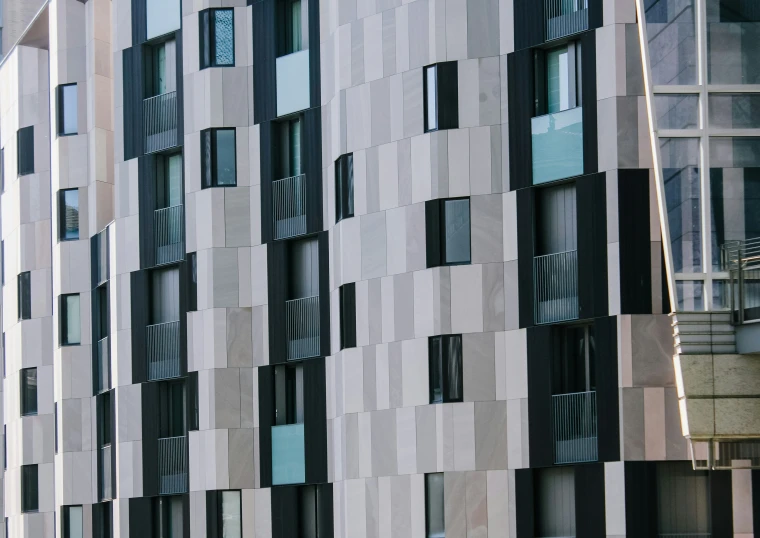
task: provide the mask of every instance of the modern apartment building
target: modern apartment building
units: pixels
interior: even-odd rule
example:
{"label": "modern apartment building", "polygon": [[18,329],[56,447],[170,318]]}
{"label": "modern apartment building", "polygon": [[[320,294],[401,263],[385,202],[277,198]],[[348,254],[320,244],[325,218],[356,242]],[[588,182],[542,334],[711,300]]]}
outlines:
{"label": "modern apartment building", "polygon": [[35,12],[0,64],[0,239],[4,536],[83,538],[357,538],[750,537],[760,533],[760,371],[756,365],[760,239],[760,3],[745,0],[47,0]]}

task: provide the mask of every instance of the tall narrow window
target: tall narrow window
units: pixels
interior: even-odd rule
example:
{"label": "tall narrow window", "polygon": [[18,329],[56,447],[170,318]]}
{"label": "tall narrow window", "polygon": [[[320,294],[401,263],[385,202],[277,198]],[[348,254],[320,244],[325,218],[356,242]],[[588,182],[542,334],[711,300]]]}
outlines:
{"label": "tall narrow window", "polygon": [[157,205],[158,209],[173,207],[182,204],[182,154],[178,153],[170,155],[161,155],[157,156],[157,178],[156,185]]}
{"label": "tall narrow window", "polygon": [[193,252],[188,254],[187,258],[188,262],[188,284],[189,288],[188,293],[188,311],[197,311],[197,286],[198,280],[197,273],[198,275],[197,262],[197,253]]}
{"label": "tall narrow window", "polygon": [[18,318],[20,320],[31,319],[31,293],[30,284],[31,276],[29,271],[18,274],[17,280],[18,287],[17,294]]}
{"label": "tall narrow window", "polygon": [[188,408],[188,430],[193,431],[197,431],[199,428],[199,403],[198,380],[198,372],[188,372],[188,392],[187,396],[189,405]]}
{"label": "tall narrow window", "polygon": [[187,432],[185,417],[186,410],[185,393],[185,386],[184,381],[172,381],[168,382],[162,382],[159,386],[159,407],[158,411],[159,427],[159,438],[168,438],[185,436]]}
{"label": "tall narrow window", "polygon": [[61,295],[61,345],[77,345],[81,343],[80,294]]}
{"label": "tall narrow window", "polygon": [[234,9],[208,9],[199,12],[200,34],[200,68],[234,66],[235,61],[234,40]]}
{"label": "tall narrow window", "polygon": [[201,158],[202,188],[236,186],[236,134],[234,129],[210,129],[201,131]]}
{"label": "tall narrow window", "polygon": [[77,134],[77,84],[67,84],[58,86],[57,91],[57,134],[60,136],[72,135]]}
{"label": "tall narrow window", "polygon": [[342,285],[339,289],[340,325],[340,343],[341,349],[356,347],[356,296],[354,283]]}
{"label": "tall narrow window", "polygon": [[303,366],[277,366],[275,369],[275,375],[274,379],[275,387],[275,425],[302,424],[304,420],[304,393]]}
{"label": "tall narrow window", "polygon": [[39,510],[38,491],[38,469],[37,465],[23,465],[21,468],[21,490],[22,512],[35,512]]}
{"label": "tall narrow window", "polygon": [[582,104],[581,63],[581,47],[580,42],[571,42],[565,45],[546,51],[538,50],[536,54],[537,67],[537,76],[535,101],[536,105],[536,116],[556,113],[574,108]]}
{"label": "tall narrow window", "polygon": [[156,538],[184,538],[183,496],[163,496],[154,498],[154,508],[153,512],[155,535]]}
{"label": "tall narrow window", "polygon": [[425,67],[423,71],[424,117],[424,128],[425,132],[447,129],[458,128],[458,69],[456,61],[435,64]]}
{"label": "tall narrow window", "polygon": [[63,509],[62,519],[63,529],[63,538],[83,538],[83,506],[64,506]]}
{"label": "tall narrow window", "polygon": [[455,402],[463,401],[462,354],[462,339],[461,335],[432,336],[429,340],[429,373],[430,403]]}
{"label": "tall narrow window", "polygon": [[78,189],[68,189],[59,191],[59,236],[61,241],[75,240],[79,239],[79,193]]}
{"label": "tall narrow window", "polygon": [[240,491],[222,491],[219,497],[220,504],[219,509],[221,531],[219,535],[225,538],[242,538],[241,501],[241,496]]}
{"label": "tall narrow window", "polygon": [[306,18],[302,12],[302,4],[301,0],[285,0],[278,3],[280,23],[278,28],[279,34],[279,46],[278,57],[298,52],[304,49],[304,45],[308,39],[308,23]]}
{"label": "tall narrow window", "polygon": [[536,470],[534,476],[534,505],[536,509],[536,536],[542,537],[567,536],[576,536],[575,497],[575,468],[566,466]]}
{"label": "tall narrow window", "polygon": [[471,263],[471,250],[470,202],[468,197],[458,199],[434,200],[426,202],[426,217],[427,263],[428,267],[465,264]]}
{"label": "tall narrow window", "polygon": [[354,217],[354,185],[353,162],[353,154],[347,154],[339,157],[335,164],[336,184],[336,223],[346,218]]}
{"label": "tall narrow window", "polygon": [[20,403],[21,409],[21,414],[24,416],[37,414],[38,407],[37,396],[38,391],[37,374],[37,368],[28,368],[20,371],[20,391],[21,399]]}
{"label": "tall narrow window", "polygon": [[0,148],[0,192],[5,192],[5,168],[4,148]]}
{"label": "tall narrow window", "polygon": [[34,127],[30,126],[18,130],[17,135],[17,174],[20,176],[34,173],[35,169],[34,162]]}
{"label": "tall narrow window", "polygon": [[444,473],[431,473],[425,475],[425,496],[426,510],[425,514],[426,528],[426,538],[445,538],[444,497]]}

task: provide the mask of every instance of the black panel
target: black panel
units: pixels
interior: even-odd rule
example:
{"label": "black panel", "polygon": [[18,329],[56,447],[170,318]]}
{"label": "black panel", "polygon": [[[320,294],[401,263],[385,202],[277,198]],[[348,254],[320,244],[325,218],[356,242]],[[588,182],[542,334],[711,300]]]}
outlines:
{"label": "black panel", "polygon": [[323,230],[322,156],[321,121],[321,108],[314,108],[304,112],[303,117],[302,148],[303,168],[307,179],[306,183],[308,191],[306,195],[307,201],[307,233],[315,233]]}
{"label": "black panel", "polygon": [[650,538],[657,535],[657,493],[656,470],[654,462],[636,461],[624,461],[626,534],[627,538]]}
{"label": "black panel", "polygon": [[521,189],[516,192],[518,259],[518,280],[520,284],[518,290],[519,325],[522,328],[533,326],[534,322],[533,258],[534,254],[534,218],[533,218],[535,194],[533,189]]}
{"label": "black panel", "polygon": [[427,268],[441,266],[441,232],[440,228],[441,216],[441,200],[434,200],[425,201],[426,244],[426,258]]}
{"label": "black panel", "polygon": [[29,126],[17,130],[17,173],[19,176],[34,173],[35,169],[34,164],[34,126]]}
{"label": "black panel", "polygon": [[186,385],[187,389],[186,404],[187,428],[190,431],[195,431],[199,430],[199,425],[196,413],[196,408],[199,402],[198,381],[198,371],[194,372],[189,372]]}
{"label": "black panel", "polygon": [[[179,297],[180,327],[180,376],[187,376],[187,358],[188,354],[187,344],[188,340],[187,335],[187,313],[189,310],[189,292],[188,287],[180,284]],[[179,270],[179,283],[188,281],[191,268],[185,263],[180,263],[178,268]]]}
{"label": "black panel", "polygon": [[618,363],[617,354],[617,326],[615,317],[596,318],[594,323],[595,353],[595,364],[597,407],[598,441],[598,453],[599,461],[618,461],[620,457],[619,416]]}
{"label": "black panel", "polygon": [[604,463],[575,466],[575,497],[576,519],[576,536],[587,538],[604,538],[606,534],[605,507],[605,486]]}
{"label": "black panel", "polygon": [[588,0],[589,20],[589,29],[594,29],[599,28],[603,26],[603,6],[604,0]]}
{"label": "black panel", "polygon": [[554,465],[552,419],[551,403],[552,399],[551,366],[554,354],[560,348],[555,343],[555,331],[549,326],[538,326],[527,329],[528,396],[529,430],[529,459],[532,467],[545,467]]}
{"label": "black panel", "polygon": [[145,155],[138,157],[138,178],[139,228],[140,265],[142,269],[155,266],[155,254],[156,250],[154,228],[154,213],[157,208],[156,169],[156,155]]}
{"label": "black panel", "polygon": [[649,213],[649,170],[622,169],[618,171],[618,205],[620,274],[621,314],[652,314],[652,296],[650,224]]}
{"label": "black panel", "polygon": [[220,536],[219,530],[221,523],[219,520],[219,508],[220,492],[211,490],[206,492],[206,525],[207,529],[206,536],[208,538],[219,538]]}
{"label": "black panel", "polygon": [[308,3],[308,12],[309,52],[310,99],[310,105],[320,113],[321,97],[320,55],[320,41],[321,31],[319,19],[319,4],[318,0],[310,0]]}
{"label": "black panel", "polygon": [[144,383],[141,385],[142,423],[143,479],[143,496],[157,496],[159,492],[158,467],[158,440],[160,432],[159,413],[159,383]]}
{"label": "black panel", "polygon": [[[262,0],[252,3],[252,9],[253,25],[252,29],[253,39],[254,124],[258,124],[276,118],[276,0]],[[319,36],[319,28],[314,35]]]}
{"label": "black panel", "polygon": [[159,538],[154,536],[153,527],[154,517],[153,510],[154,506],[153,499],[146,497],[128,498],[129,508],[129,535],[144,538]]}
{"label": "black panel", "polygon": [[516,530],[517,538],[534,538],[535,534],[534,494],[533,473],[533,469],[516,469],[515,474]]}
{"label": "black panel", "polygon": [[271,489],[272,538],[289,538],[298,536],[299,532],[298,523],[298,515],[296,511],[298,506],[298,488],[293,486],[286,486],[284,487],[276,487]]}
{"label": "black panel", "polygon": [[340,306],[340,345],[341,349],[356,347],[356,295],[354,282],[341,286],[339,290]]}
{"label": "black panel", "polygon": [[326,231],[320,233],[318,237],[319,275],[320,317],[320,356],[329,356],[331,353],[331,337],[330,324],[331,320],[330,303],[329,260],[330,255],[329,242],[329,235]]}
{"label": "black panel", "polygon": [[[532,154],[531,119],[533,115],[535,95],[535,84],[533,70],[533,52],[528,49],[510,54],[507,58],[508,80],[508,106],[510,191],[530,186],[532,182]],[[531,0],[521,0],[521,2],[540,4]]]}
{"label": "black panel", "polygon": [[325,362],[323,358],[307,360],[303,364],[304,394],[304,433],[305,455],[305,481],[310,484],[327,482],[327,435],[326,412],[326,389]]}
{"label": "black panel", "polygon": [[515,50],[519,50],[538,45],[544,43],[545,36],[544,2],[537,0],[514,0],[514,32]]}
{"label": "black panel", "polygon": [[274,372],[273,367],[266,366],[258,368],[258,389],[259,411],[259,443],[260,459],[259,463],[260,471],[259,475],[261,488],[271,487],[272,471],[271,432],[274,416],[274,386],[273,382]]}
{"label": "black panel", "polygon": [[595,317],[606,316],[608,312],[606,212],[606,174],[602,173],[583,177],[576,180],[578,273],[579,319],[587,319]]}
{"label": "black panel", "polygon": [[148,271],[141,270],[130,273],[131,324],[132,328],[131,334],[132,342],[132,383],[138,383],[147,381],[147,355],[146,328],[149,323],[148,286]]}
{"label": "black panel", "polygon": [[458,62],[454,61],[442,62],[437,65],[438,119],[438,129],[454,129],[458,128]]}
{"label": "black panel", "polygon": [[[598,169],[597,113],[597,85],[595,32],[587,32],[581,35],[580,41],[582,46],[581,57],[582,68],[581,79],[583,99],[582,107],[583,129],[583,144],[584,174],[597,173]],[[530,129],[527,135],[530,136]]]}
{"label": "black panel", "polygon": [[287,281],[288,267],[287,242],[273,242],[268,244],[268,253],[267,262],[269,275],[279,275],[279,278],[270,278],[268,283],[269,337],[270,364],[285,363],[287,358],[285,304],[287,297]]}
{"label": "black panel", "polygon": [[152,0],[132,0],[131,4],[132,16],[131,22],[132,26],[132,44],[135,45],[141,44],[146,41],[147,35],[147,2]]}
{"label": "black panel", "polygon": [[709,477],[710,511],[712,538],[733,538],[732,484],[731,471],[710,471]]}
{"label": "black panel", "polygon": [[[176,89],[177,101],[176,105],[177,115],[177,146],[183,146],[184,142],[184,88],[183,84],[184,80],[183,49],[183,39],[182,30],[175,32],[176,66]],[[184,173],[184,158],[183,161],[183,178],[186,177]],[[182,198],[184,201],[184,187],[182,190]]]}
{"label": "black panel", "polygon": [[272,241],[273,237],[272,187],[272,183],[275,171],[274,168],[274,144],[275,138],[273,121],[261,122],[259,129],[260,151],[261,204],[261,239],[263,244]]}
{"label": "black panel", "polygon": [[316,486],[318,491],[318,531],[317,536],[320,538],[333,538],[334,534],[333,523],[333,483],[327,483]]}
{"label": "black panel", "polygon": [[760,538],[760,470],[755,469],[751,471],[752,489],[752,502],[753,524],[755,538]]}
{"label": "black panel", "polygon": [[144,76],[142,47],[138,45],[123,50],[123,118],[124,140],[124,161],[129,160],[143,154],[144,146],[143,117]]}
{"label": "black panel", "polygon": [[117,497],[117,457],[116,432],[117,428],[116,415],[116,392],[113,388],[110,392],[109,402],[110,408],[108,411],[110,414],[110,437],[112,445],[111,454],[111,489],[113,498]]}

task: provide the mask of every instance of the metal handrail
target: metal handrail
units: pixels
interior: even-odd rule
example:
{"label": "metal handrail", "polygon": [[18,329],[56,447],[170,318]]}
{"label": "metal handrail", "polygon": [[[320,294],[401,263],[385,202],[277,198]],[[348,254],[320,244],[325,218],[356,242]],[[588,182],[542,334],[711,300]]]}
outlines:
{"label": "metal handrail", "polygon": [[177,92],[173,91],[145,99],[143,105],[143,114],[145,141],[145,154],[152,153],[173,147],[178,146]]}
{"label": "metal handrail", "polygon": [[575,34],[584,31],[588,29],[588,0],[544,0],[545,6],[546,32],[546,40],[548,41]]}
{"label": "metal handrail", "polygon": [[733,312],[732,323],[740,325],[744,323],[747,313],[747,308],[758,309],[760,305],[756,292],[753,298],[747,281],[754,283],[752,287],[757,293],[757,284],[760,280],[760,237],[743,240],[736,240],[728,241],[721,245],[720,256],[720,264],[721,270],[729,273],[728,288],[729,310]]}
{"label": "metal handrail", "polygon": [[551,323],[576,319],[579,315],[577,249],[563,252],[534,257],[534,317],[537,324]]}
{"label": "metal handrail", "polygon": [[293,360],[320,356],[320,311],[319,296],[312,296],[286,301],[286,328],[288,355],[288,360]]}
{"label": "metal handrail", "polygon": [[552,415],[554,446],[554,460],[556,464],[574,463],[596,461],[598,457],[597,410],[595,391],[552,395]]}
{"label": "metal handrail", "polygon": [[272,194],[274,229],[274,239],[282,239],[302,235],[307,232],[306,213],[306,175],[302,174],[278,180],[272,183]]}
{"label": "metal handrail", "polygon": [[159,265],[176,262],[184,259],[185,254],[184,249],[184,226],[183,217],[184,213],[182,204],[169,207],[158,209],[154,211],[154,231],[156,254],[155,264]]}
{"label": "metal handrail", "polygon": [[146,326],[147,357],[148,363],[148,380],[154,380],[175,378],[181,376],[180,359],[180,321],[172,321]]}
{"label": "metal handrail", "polygon": [[185,435],[173,437],[163,438],[158,438],[158,455],[159,489],[159,494],[178,494],[187,492],[187,480],[188,476],[187,455],[187,439]]}

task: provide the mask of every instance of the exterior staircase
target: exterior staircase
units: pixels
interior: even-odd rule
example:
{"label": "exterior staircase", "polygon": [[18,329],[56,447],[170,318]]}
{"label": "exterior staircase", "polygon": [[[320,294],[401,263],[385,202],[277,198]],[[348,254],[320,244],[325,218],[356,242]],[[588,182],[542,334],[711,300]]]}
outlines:
{"label": "exterior staircase", "polygon": [[687,354],[736,354],[736,336],[730,312],[678,312],[670,314],[673,331],[675,353],[680,355]]}

